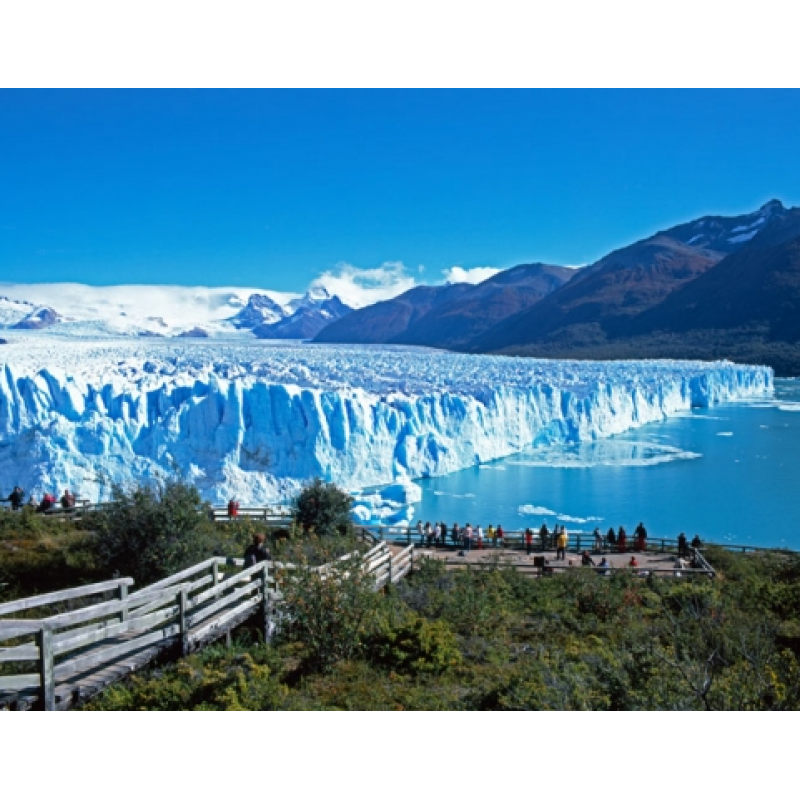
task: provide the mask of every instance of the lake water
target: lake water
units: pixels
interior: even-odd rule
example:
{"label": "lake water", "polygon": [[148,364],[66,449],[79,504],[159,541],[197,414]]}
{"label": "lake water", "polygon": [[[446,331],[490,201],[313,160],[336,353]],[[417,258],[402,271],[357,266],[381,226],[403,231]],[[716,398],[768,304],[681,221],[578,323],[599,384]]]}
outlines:
{"label": "lake water", "polygon": [[690,539],[697,533],[704,540],[766,546],[784,546],[800,550],[799,500],[800,496],[800,380],[776,380],[773,400],[720,405],[709,409],[699,409],[592,444],[533,451],[443,477],[421,480],[423,497],[415,512],[418,519],[489,525],[501,523],[508,531],[558,522],[573,531],[624,525],[630,533],[641,519],[652,537],[673,537],[683,530]]}

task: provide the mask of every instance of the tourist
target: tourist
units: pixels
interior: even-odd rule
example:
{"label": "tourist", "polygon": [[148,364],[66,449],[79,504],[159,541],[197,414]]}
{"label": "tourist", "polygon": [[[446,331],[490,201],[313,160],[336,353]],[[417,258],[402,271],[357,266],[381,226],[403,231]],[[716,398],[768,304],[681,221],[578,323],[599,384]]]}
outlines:
{"label": "tourist", "polygon": [[581,565],[584,566],[595,566],[595,565],[587,550],[583,550],[581,557]]}
{"label": "tourist", "polygon": [[611,565],[604,555],[597,568],[597,573],[607,576],[611,575]]}
{"label": "tourist", "polygon": [[556,556],[556,560],[566,560],[566,551],[568,544],[568,536],[564,526],[561,526],[560,532],[557,538],[556,544],[557,548]]}
{"label": "tourist", "polygon": [[440,540],[441,534],[441,528],[440,523],[437,522],[434,528],[432,545],[438,544]]}
{"label": "tourist", "polygon": [[677,541],[678,547],[678,556],[681,558],[688,556],[687,539],[684,532],[681,532],[678,537]]}
{"label": "tourist", "polygon": [[530,556],[532,552],[533,540],[533,533],[531,528],[527,527],[525,530],[524,535],[526,550],[526,555]]}
{"label": "tourist", "polygon": [[486,535],[492,547],[496,547],[497,541],[496,543],[495,531],[494,526],[490,524],[487,529]]}
{"label": "tourist", "polygon": [[694,550],[695,549],[702,547],[702,542],[699,536],[700,535],[695,535],[691,542],[691,546]]}
{"label": "tourist", "polygon": [[473,530],[471,524],[467,521],[463,534],[463,539],[464,543],[463,547],[464,551],[469,552],[472,546]]}
{"label": "tourist", "polygon": [[238,517],[240,507],[239,503],[235,498],[231,498],[228,503],[227,507],[227,511],[229,519],[232,519]]}
{"label": "tourist", "polygon": [[41,513],[45,513],[49,511],[54,508],[57,502],[55,496],[51,493],[48,492],[43,495],[43,498],[36,510]]}
{"label": "tourist", "polygon": [[461,544],[461,532],[459,524],[456,522],[454,522],[451,535],[452,539],[453,545],[457,546]]}
{"label": "tourist", "polygon": [[599,527],[596,527],[594,531],[594,541],[595,549],[599,552],[601,552],[603,548],[603,538],[601,533]]}
{"label": "tourist", "polygon": [[265,545],[265,535],[261,533],[253,534],[251,545],[246,548],[244,555],[244,568],[252,567],[258,563],[271,559]]}
{"label": "tourist", "polygon": [[636,539],[635,544],[635,549],[640,552],[644,551],[646,547],[647,532],[642,522],[640,522],[635,530]]}
{"label": "tourist", "polygon": [[639,566],[638,562],[635,556],[636,555],[632,555],[629,562],[627,566],[633,568],[635,568]]}
{"label": "tourist", "polygon": [[477,524],[475,532],[477,541],[477,549],[482,551],[483,547],[484,534],[481,524]]}
{"label": "tourist", "polygon": [[627,535],[624,527],[620,526],[618,536],[617,535],[618,551],[620,553],[625,553],[627,548]]}
{"label": "tourist", "polygon": [[419,537],[420,545],[423,546],[425,542],[424,536],[425,536],[424,532],[423,523],[421,519],[419,519],[416,528]]}
{"label": "tourist", "polygon": [[19,486],[15,486],[13,490],[8,497],[7,500],[11,505],[11,509],[14,511],[20,510],[22,508],[24,497],[24,491]]}
{"label": "tourist", "polygon": [[614,527],[610,527],[607,533],[606,540],[609,546],[609,547],[613,549],[617,542],[615,532],[613,528]]}
{"label": "tourist", "polygon": [[504,546],[504,540],[505,534],[502,525],[498,525],[496,530],[496,534],[497,542],[502,549]]}
{"label": "tourist", "polygon": [[71,509],[75,507],[75,496],[71,493],[69,489],[65,489],[60,499],[60,502],[62,509],[67,510]]}
{"label": "tourist", "polygon": [[424,533],[423,546],[429,546],[432,538],[433,532],[432,526],[430,521],[426,521],[424,528]]}
{"label": "tourist", "polygon": [[546,522],[544,522],[541,527],[539,533],[541,542],[542,552],[544,552],[548,547],[550,543],[549,541],[550,533],[548,528]]}

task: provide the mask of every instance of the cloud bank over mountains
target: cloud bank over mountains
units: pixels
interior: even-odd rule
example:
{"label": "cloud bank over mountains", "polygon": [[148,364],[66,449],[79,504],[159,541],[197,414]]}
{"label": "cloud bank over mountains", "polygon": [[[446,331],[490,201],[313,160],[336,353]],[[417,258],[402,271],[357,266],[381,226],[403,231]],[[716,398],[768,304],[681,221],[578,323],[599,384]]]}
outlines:
{"label": "cloud bank over mountains", "polygon": [[[93,286],[76,283],[22,283],[0,282],[0,327],[33,330],[57,324],[61,332],[77,336],[112,335],[171,336],[178,335],[232,335],[263,323],[273,323],[292,316],[302,309],[315,308],[337,296],[349,309],[358,309],[391,299],[423,284],[424,267],[418,267],[415,274],[401,262],[386,262],[375,268],[360,268],[346,262],[324,272],[311,282],[305,293],[280,292],[258,287],[221,287],[123,284],[108,286]],[[478,283],[500,271],[491,267],[468,269],[456,266],[442,272],[437,284]],[[249,325],[242,325],[238,319],[252,307],[273,310]]]}

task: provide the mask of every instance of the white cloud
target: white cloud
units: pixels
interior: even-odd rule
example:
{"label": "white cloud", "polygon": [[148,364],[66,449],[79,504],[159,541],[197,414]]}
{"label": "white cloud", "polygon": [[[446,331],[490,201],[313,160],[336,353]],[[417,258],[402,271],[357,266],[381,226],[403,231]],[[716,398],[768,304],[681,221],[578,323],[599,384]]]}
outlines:
{"label": "white cloud", "polygon": [[449,269],[443,271],[445,278],[445,282],[449,284],[460,283],[478,284],[492,277],[500,272],[500,270],[492,267],[477,267],[469,269],[465,269],[459,266],[454,266]]}
{"label": "white cloud", "polygon": [[326,271],[312,282],[309,287],[310,292],[324,288],[331,295],[337,295],[343,302],[352,307],[359,308],[384,300],[390,299],[416,286],[416,279],[406,274],[406,267],[400,262],[386,262],[379,267],[370,269],[362,269],[346,263],[339,264],[336,271]]}

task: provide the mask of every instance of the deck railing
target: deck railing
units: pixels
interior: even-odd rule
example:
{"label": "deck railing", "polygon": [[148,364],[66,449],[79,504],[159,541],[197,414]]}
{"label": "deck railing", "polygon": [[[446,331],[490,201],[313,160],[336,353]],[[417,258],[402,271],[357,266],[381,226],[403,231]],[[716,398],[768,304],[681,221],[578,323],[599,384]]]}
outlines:
{"label": "deck railing", "polygon": [[[281,594],[275,579],[280,568],[296,569],[296,565],[265,561],[244,569],[242,559],[211,558],[135,592],[128,592],[134,579],[124,578],[0,604],[0,704],[24,708],[36,705],[47,710],[64,709],[88,697],[168,650],[182,656],[221,636],[260,610],[265,638],[269,638],[275,625],[273,616]],[[394,554],[386,542],[379,542],[360,558],[361,568],[374,576],[376,590],[402,579],[414,566],[414,546]],[[62,611],[64,603],[88,603],[84,608]],[[17,614],[47,614],[37,619],[9,617]],[[314,568],[324,574],[330,565]],[[358,554],[346,554],[344,560]]]}

